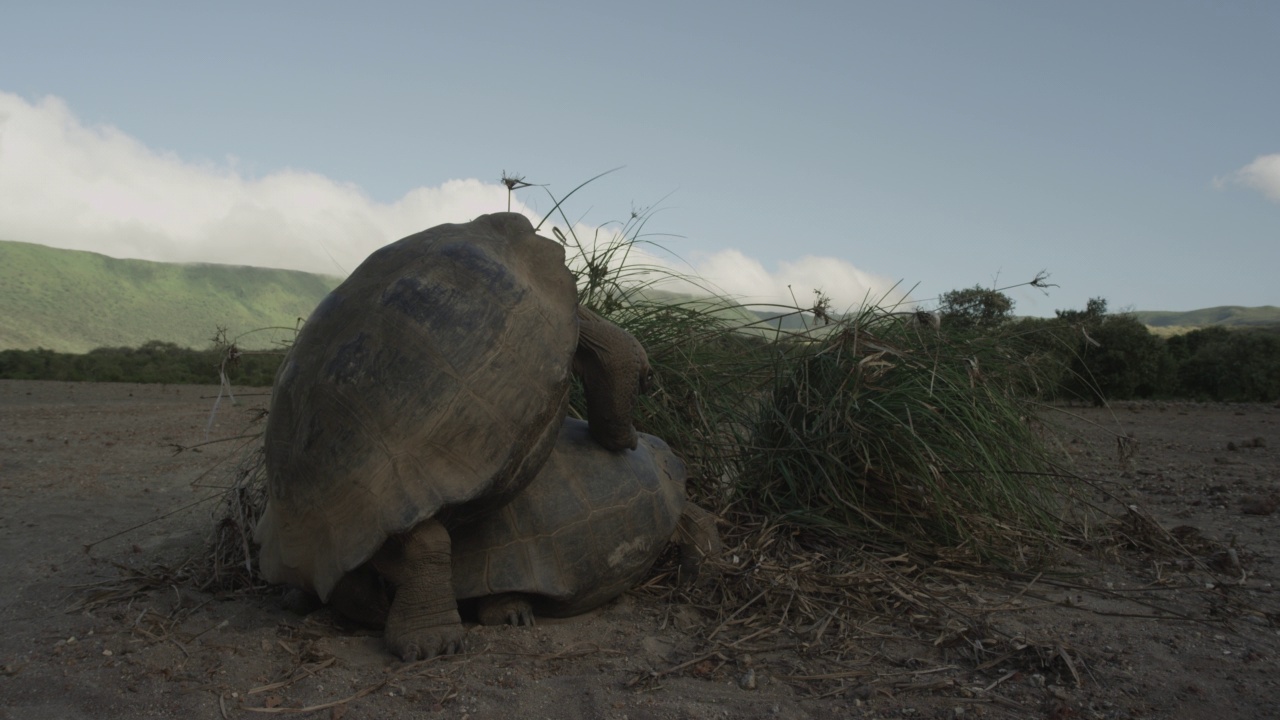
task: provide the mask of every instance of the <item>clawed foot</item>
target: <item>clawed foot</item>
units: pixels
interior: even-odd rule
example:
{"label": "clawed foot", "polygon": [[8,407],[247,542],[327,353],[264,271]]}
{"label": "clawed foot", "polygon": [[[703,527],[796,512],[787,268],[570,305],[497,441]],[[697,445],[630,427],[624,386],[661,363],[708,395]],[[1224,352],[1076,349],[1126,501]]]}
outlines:
{"label": "clawed foot", "polygon": [[518,595],[498,595],[481,600],[477,609],[478,619],[482,625],[498,625],[505,624],[515,626],[531,626],[535,624],[533,611],[529,601]]}
{"label": "clawed foot", "polygon": [[465,647],[465,631],[461,624],[438,626],[413,632],[406,632],[394,636],[389,631],[385,638],[389,650],[406,662],[429,659],[441,655],[459,654]]}

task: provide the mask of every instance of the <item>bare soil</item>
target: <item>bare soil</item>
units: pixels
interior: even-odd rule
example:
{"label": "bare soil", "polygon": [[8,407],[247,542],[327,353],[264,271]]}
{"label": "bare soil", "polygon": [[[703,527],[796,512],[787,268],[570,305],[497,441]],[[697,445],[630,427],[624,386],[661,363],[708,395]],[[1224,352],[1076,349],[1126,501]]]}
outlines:
{"label": "bare soil", "polygon": [[1280,409],[1267,405],[1139,403],[1105,409],[1058,408],[1059,441],[1072,468],[1095,484],[1090,497],[1116,513],[1042,576],[973,578],[971,593],[985,602],[984,628],[1027,650],[976,663],[944,642],[865,632],[852,655],[819,661],[815,638],[784,626],[762,643],[739,633],[711,637],[707,610],[652,591],[633,592],[589,615],[526,628],[470,627],[468,653],[407,665],[385,653],[378,635],[340,623],[326,609],[302,617],[281,609],[278,592],[205,594],[179,581],[171,570],[200,551],[212,531],[212,512],[239,451],[234,441],[175,453],[175,448],[235,434],[266,404],[265,390],[230,404],[224,397],[211,423],[216,387],[0,381],[0,649],[0,718],[240,718],[289,713],[328,718],[470,717],[573,718],[1255,718],[1280,717],[1280,595],[1276,589],[1280,540],[1275,511],[1280,499]]}

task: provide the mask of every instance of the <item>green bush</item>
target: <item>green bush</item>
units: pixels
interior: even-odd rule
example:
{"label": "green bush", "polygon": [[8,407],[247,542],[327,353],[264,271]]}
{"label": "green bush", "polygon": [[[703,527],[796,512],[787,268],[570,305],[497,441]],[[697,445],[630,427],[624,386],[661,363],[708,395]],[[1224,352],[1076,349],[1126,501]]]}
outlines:
{"label": "green bush", "polygon": [[1085,337],[1072,361],[1069,388],[1079,395],[1091,397],[1099,405],[1106,399],[1148,398],[1169,393],[1176,372],[1162,339],[1152,334],[1145,326],[1130,315],[1107,315],[1085,330]]}
{"label": "green bush", "polygon": [[1224,401],[1274,401],[1280,398],[1280,335],[1258,330],[1243,330],[1229,331],[1219,328],[1208,328],[1172,338],[1168,341],[1171,356],[1177,360],[1175,394],[1186,397]]}
{"label": "green bush", "polygon": [[[138,348],[98,348],[84,354],[59,353],[44,349],[0,351],[0,378],[13,379],[110,382],[206,384],[217,384],[226,354],[225,350],[194,350],[159,341],[151,341]],[[235,361],[226,363],[228,379],[236,384],[252,386],[270,386],[283,354],[272,352],[238,353]]]}
{"label": "green bush", "polygon": [[1009,296],[997,290],[974,286],[973,288],[954,290],[942,294],[938,311],[941,325],[949,331],[964,331],[976,329],[988,330],[996,328],[1012,318],[1014,302]]}

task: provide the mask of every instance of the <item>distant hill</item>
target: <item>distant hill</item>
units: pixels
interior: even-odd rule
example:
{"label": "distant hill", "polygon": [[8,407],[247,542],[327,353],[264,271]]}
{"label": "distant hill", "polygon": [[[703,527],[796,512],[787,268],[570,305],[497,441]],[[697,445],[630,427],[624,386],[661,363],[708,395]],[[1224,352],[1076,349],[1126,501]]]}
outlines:
{"label": "distant hill", "polygon": [[776,330],[802,330],[817,325],[811,314],[802,314],[795,312],[784,313],[772,309],[768,310],[740,305],[731,300],[704,297],[652,288],[647,288],[640,291],[639,296],[647,301],[682,306],[702,312],[712,312],[731,326],[751,328],[765,335]]}
{"label": "distant hill", "polygon": [[[0,241],[0,350],[42,348],[78,354],[98,347],[139,346],[154,339],[200,350],[208,347],[217,327],[226,327],[231,338],[264,327],[293,327],[299,318],[305,318],[340,279],[296,271],[212,264],[177,264],[111,258],[97,253],[57,249],[29,243]],[[1175,332],[1213,325],[1280,328],[1280,308],[1225,306],[1185,312],[1139,311],[1132,315],[1158,332]],[[771,328],[796,329],[815,323],[812,317],[788,314],[780,318],[775,310],[744,308],[681,294],[652,290],[645,293],[655,300],[712,308],[733,324],[750,325],[767,334]],[[241,339],[242,348],[267,348],[291,332],[256,332]]]}
{"label": "distant hill", "polygon": [[[295,271],[208,264],[176,264],[111,258],[97,253],[57,249],[29,243],[0,241],[0,350],[43,348],[64,352],[84,352],[101,346],[137,346],[150,340],[160,340],[198,349],[208,348],[218,326],[227,327],[230,338],[254,329],[278,326],[292,328],[300,317],[305,318],[339,279]],[[257,333],[243,338],[242,347],[268,348],[274,339],[272,333]],[[277,339],[292,333],[275,333]]]}
{"label": "distant hill", "polygon": [[1272,306],[1251,307],[1233,306],[1221,306],[1183,312],[1161,311],[1136,311],[1131,314],[1143,324],[1153,327],[1173,327],[1192,328],[1218,325],[1232,327],[1269,326],[1280,325],[1280,307]]}

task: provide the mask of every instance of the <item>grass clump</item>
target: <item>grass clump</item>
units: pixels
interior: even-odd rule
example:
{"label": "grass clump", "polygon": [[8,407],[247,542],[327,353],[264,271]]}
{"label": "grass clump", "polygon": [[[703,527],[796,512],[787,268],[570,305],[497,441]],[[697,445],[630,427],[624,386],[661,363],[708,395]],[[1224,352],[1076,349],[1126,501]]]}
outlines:
{"label": "grass clump", "polygon": [[1050,536],[1056,523],[1055,501],[1046,481],[1052,474],[1052,462],[1040,438],[1026,388],[1031,370],[994,338],[957,344],[911,315],[870,306],[825,328],[821,336],[781,340],[771,389],[755,406],[749,442],[743,449],[735,495],[755,512],[856,537],[864,544],[936,554],[939,548],[966,548],[984,558],[997,557]]}
{"label": "grass clump", "polygon": [[701,282],[644,259],[660,252],[644,233],[648,212],[636,212],[611,235],[583,242],[571,231],[551,230],[567,247],[569,265],[579,279],[580,301],[631,332],[648,349],[657,389],[641,400],[637,427],[665,439],[690,467],[691,495],[723,512],[744,513],[778,523],[822,529],[860,545],[932,554],[961,550],[982,558],[1025,557],[1054,534],[1057,502],[1048,483],[1054,467],[1033,419],[1037,370],[1015,335],[967,333],[961,338],[939,333],[929,314],[868,305],[850,316],[836,316],[820,293],[811,307],[748,308],[723,297],[679,297],[663,289],[672,281],[697,285]]}

